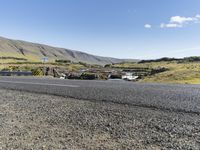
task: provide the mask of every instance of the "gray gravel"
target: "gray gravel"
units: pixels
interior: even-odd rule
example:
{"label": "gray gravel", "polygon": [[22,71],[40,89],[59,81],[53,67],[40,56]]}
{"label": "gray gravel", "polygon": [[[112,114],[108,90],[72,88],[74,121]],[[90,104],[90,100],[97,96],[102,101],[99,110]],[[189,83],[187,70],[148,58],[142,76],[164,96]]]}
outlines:
{"label": "gray gravel", "polygon": [[79,99],[67,98],[42,94],[37,94],[17,91],[0,89],[0,149],[18,149],[22,150],[41,149],[47,150],[66,149],[72,149],[76,150],[81,149],[86,150],[123,149],[164,149],[189,149],[200,150],[200,118],[199,114],[193,113],[164,110],[148,107],[130,105],[108,101],[83,100]]}

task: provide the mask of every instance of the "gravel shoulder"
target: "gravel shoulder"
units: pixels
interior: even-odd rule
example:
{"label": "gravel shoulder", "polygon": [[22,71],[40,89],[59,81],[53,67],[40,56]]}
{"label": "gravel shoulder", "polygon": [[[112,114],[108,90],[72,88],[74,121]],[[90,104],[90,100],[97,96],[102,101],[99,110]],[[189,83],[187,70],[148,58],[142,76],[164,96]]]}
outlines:
{"label": "gravel shoulder", "polygon": [[200,150],[200,117],[198,114],[179,112],[173,112],[165,110],[133,106],[122,104],[118,104],[110,102],[94,101],[88,101],[49,95],[24,92],[20,91],[6,90],[0,89],[0,149],[22,149],[26,150],[37,149],[51,150],[61,149],[84,150],[125,149],[189,149]]}

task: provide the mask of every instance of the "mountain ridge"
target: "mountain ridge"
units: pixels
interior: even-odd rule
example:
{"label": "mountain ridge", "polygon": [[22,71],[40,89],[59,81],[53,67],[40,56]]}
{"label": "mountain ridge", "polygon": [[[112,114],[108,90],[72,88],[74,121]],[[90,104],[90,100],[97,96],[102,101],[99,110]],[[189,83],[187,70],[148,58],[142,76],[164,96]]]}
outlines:
{"label": "mountain ridge", "polygon": [[95,64],[102,65],[114,63],[119,63],[129,61],[134,62],[139,60],[133,59],[121,59],[109,57],[98,56],[86,53],[81,51],[73,50],[65,48],[62,48],[51,46],[44,44],[29,42],[21,40],[16,40],[10,39],[3,37],[0,36],[0,57],[11,57],[15,56],[17,58],[23,58],[28,60],[29,61],[41,61],[41,58],[46,57],[48,57],[50,61],[61,60],[69,60],[75,62],[82,62],[90,64]]}

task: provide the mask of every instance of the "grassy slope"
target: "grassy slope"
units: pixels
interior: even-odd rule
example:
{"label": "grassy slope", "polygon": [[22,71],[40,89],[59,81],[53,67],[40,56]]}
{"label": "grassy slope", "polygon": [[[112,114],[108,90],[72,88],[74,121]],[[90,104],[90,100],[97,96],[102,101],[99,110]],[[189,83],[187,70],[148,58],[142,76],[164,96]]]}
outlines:
{"label": "grassy slope", "polygon": [[139,64],[133,63],[119,64],[113,65],[116,67],[149,67],[151,68],[164,67],[169,69],[169,71],[168,71],[154,75],[154,76],[145,77],[145,79],[140,81],[141,82],[150,82],[167,83],[171,83],[190,84],[200,84],[200,63],[183,63],[179,64],[175,62],[161,62],[157,63],[149,63]]}
{"label": "grassy slope", "polygon": [[[41,62],[41,58],[43,58],[38,56],[39,57],[37,57],[33,55],[28,54],[25,56],[21,55],[23,54],[16,53],[2,52],[0,54],[0,58],[3,57],[9,57],[24,58],[26,59],[30,62]],[[13,63],[20,62],[27,62],[25,61],[21,61],[13,59],[3,59],[5,60],[0,59],[0,63],[11,63],[15,62]],[[55,60],[50,58],[48,62],[55,62]]]}
{"label": "grassy slope", "polygon": [[[24,58],[28,60],[26,61],[33,62],[40,62],[42,57],[47,57],[49,58],[49,62],[53,62],[56,60],[70,60],[74,62],[83,62],[89,64],[94,64],[103,65],[111,63],[123,62],[126,61],[136,62],[138,60],[131,60],[121,59],[106,57],[97,56],[89,54],[84,52],[71,50],[70,49],[60,48],[50,46],[42,44],[33,43],[24,41],[14,40],[9,39],[1,37],[0,38],[0,57],[9,57]],[[11,60],[6,60],[8,64],[8,62],[14,62]]]}
{"label": "grassy slope", "polygon": [[11,69],[12,71],[12,68],[19,68],[19,70],[24,71],[31,71],[32,69],[39,68],[48,67],[52,68],[56,68],[60,70],[63,70],[71,72],[78,72],[79,70],[86,69],[86,67],[80,64],[66,64],[46,63],[42,64],[44,63],[33,64],[35,63],[25,64],[11,63],[5,64],[1,64],[0,62],[0,70],[3,69],[7,69],[7,70]]}
{"label": "grassy slope", "polygon": [[181,64],[171,63],[169,64],[161,64],[165,67],[169,68],[170,70],[153,76],[145,78],[143,81],[144,82],[155,82],[170,83],[174,83],[191,84],[200,84],[200,63],[187,63]]}

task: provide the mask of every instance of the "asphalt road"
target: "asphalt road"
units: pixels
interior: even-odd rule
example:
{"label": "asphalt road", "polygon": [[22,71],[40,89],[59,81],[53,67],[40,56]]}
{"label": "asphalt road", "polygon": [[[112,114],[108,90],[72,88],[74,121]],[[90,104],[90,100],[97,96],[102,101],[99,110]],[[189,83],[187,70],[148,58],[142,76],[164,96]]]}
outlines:
{"label": "asphalt road", "polygon": [[124,81],[93,81],[71,80],[49,79],[46,78],[42,79],[37,78],[13,77],[0,77],[0,88],[7,89],[20,90],[24,91],[55,95],[83,100],[96,101],[100,101],[119,104],[156,109],[164,111],[183,112],[185,113],[200,114],[200,85],[190,85],[156,84],[150,84],[132,83]]}
{"label": "asphalt road", "polygon": [[83,150],[101,150],[105,149],[112,150],[153,149],[158,149],[166,150],[171,149],[196,150],[200,149],[200,85],[178,85],[133,83],[122,81],[81,81],[71,80],[27,78],[23,77],[0,77],[0,149],[18,149],[29,150],[33,149],[54,150],[66,149]]}

